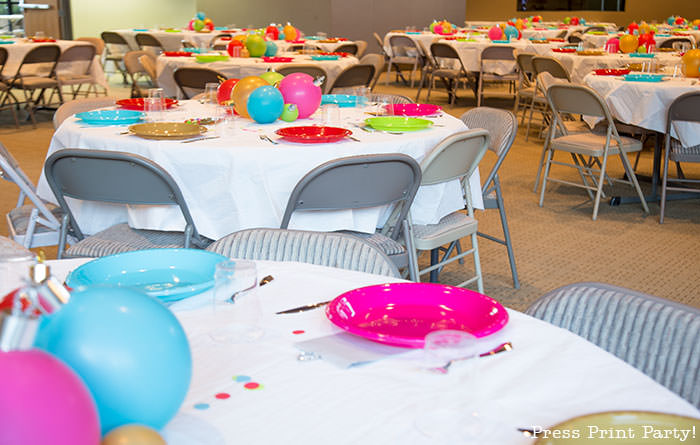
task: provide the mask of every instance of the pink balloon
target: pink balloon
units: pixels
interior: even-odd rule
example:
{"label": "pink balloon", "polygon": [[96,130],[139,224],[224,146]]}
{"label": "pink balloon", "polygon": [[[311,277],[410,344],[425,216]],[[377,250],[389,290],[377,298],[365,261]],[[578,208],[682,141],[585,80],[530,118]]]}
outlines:
{"label": "pink balloon", "polygon": [[0,443],[34,445],[46,444],[59,445],[98,445],[100,441],[100,429],[96,405],[87,387],[77,374],[62,362],[50,354],[37,350],[0,352],[0,418],[2,422],[0,429]]}
{"label": "pink balloon", "polygon": [[489,29],[488,34],[489,39],[493,41],[494,40],[501,40],[503,37],[503,33],[500,27],[496,25],[493,26],[493,27]]}
{"label": "pink balloon", "polygon": [[284,104],[296,104],[299,111],[298,119],[307,118],[317,110],[320,105],[322,97],[321,87],[314,85],[313,77],[304,73],[293,73],[284,77],[281,81],[278,87],[284,99]]}
{"label": "pink balloon", "polygon": [[194,26],[193,25],[196,20],[197,19],[192,19],[188,24],[188,25],[187,29],[191,31],[194,30]]}
{"label": "pink balloon", "polygon": [[618,52],[619,52],[619,47],[620,43],[618,38],[617,37],[613,37],[613,38],[608,39],[605,45],[605,49],[606,49],[608,53],[612,53],[614,54]]}
{"label": "pink balloon", "polygon": [[443,29],[442,25],[438,24],[434,26],[433,31],[435,33],[439,34],[443,34]]}

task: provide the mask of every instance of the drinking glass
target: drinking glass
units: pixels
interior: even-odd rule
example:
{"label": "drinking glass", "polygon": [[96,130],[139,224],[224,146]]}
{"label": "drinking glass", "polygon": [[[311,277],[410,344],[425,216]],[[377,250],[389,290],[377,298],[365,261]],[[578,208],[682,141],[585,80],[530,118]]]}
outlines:
{"label": "drinking glass", "polygon": [[234,109],[233,105],[220,105],[217,109],[217,114],[216,121],[217,119],[216,132],[221,137],[230,137],[235,136],[239,121],[238,116],[234,113]]}
{"label": "drinking glass", "polygon": [[163,88],[150,88],[147,92],[147,96],[144,101],[144,110],[146,114],[146,117],[149,122],[159,122],[163,120],[163,114],[165,107]]}
{"label": "drinking glass", "polygon": [[45,33],[42,31],[36,31],[35,34],[35,38],[40,39],[46,38],[45,37]]}
{"label": "drinking glass", "polygon": [[259,299],[254,291],[258,285],[256,262],[244,260],[226,260],[217,264],[214,279],[213,301],[214,321],[219,326],[210,333],[210,337],[217,342],[232,343],[253,342],[263,337],[265,332],[261,324],[262,312]]}
{"label": "drinking glass", "polygon": [[338,104],[324,104],[322,107],[322,119],[323,125],[328,125],[328,126],[336,124],[337,125],[340,121],[340,109]]}
{"label": "drinking glass", "polygon": [[355,107],[361,110],[365,108],[368,104],[370,96],[370,91],[369,87],[361,86],[354,88],[353,93],[356,99]]}
{"label": "drinking glass", "polygon": [[213,82],[205,83],[204,98],[202,99],[202,103],[207,104],[211,104],[218,105],[217,95],[219,83]]}

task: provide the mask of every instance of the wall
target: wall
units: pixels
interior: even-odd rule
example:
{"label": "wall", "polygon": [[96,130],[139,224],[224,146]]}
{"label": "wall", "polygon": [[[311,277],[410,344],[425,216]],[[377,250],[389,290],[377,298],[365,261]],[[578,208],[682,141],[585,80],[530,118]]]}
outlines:
{"label": "wall", "polygon": [[466,12],[467,20],[506,20],[511,17],[526,17],[532,15],[542,15],[545,20],[560,20],[567,16],[577,15],[584,18],[590,22],[598,21],[613,22],[621,25],[640,20],[655,21],[664,21],[669,15],[680,15],[690,20],[700,17],[700,7],[697,0],[665,0],[661,1],[645,0],[626,0],[626,10],[622,12],[580,11],[573,12],[569,11],[553,11],[521,12],[516,11],[516,0],[466,0]]}
{"label": "wall", "polygon": [[70,6],[73,31],[73,37],[98,37],[102,31],[114,29],[140,27],[142,24],[146,27],[162,25],[184,27],[194,15],[196,11],[196,0],[113,0],[109,1],[81,0],[71,0]]}

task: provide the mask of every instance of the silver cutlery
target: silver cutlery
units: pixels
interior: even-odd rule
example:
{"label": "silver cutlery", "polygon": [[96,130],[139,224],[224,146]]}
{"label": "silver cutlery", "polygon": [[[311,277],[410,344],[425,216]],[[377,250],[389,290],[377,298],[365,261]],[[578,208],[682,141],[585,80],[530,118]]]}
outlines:
{"label": "silver cutlery", "polygon": [[361,142],[362,141],[357,138],[349,135],[345,137],[347,137],[347,138],[357,142]]}
{"label": "silver cutlery", "polygon": [[261,134],[260,136],[259,134],[259,139],[269,142],[275,145],[279,144],[278,142],[270,138],[269,136]]}
{"label": "silver cutlery", "polygon": [[[255,284],[252,284],[251,286],[245,289],[242,289],[233,293],[229,299],[230,302],[234,302],[237,295],[252,289],[255,288]],[[263,286],[269,283],[274,280],[274,277],[270,275],[266,275],[268,276],[263,277],[258,284],[258,286]]]}
{"label": "silver cutlery", "polygon": [[204,137],[199,137],[191,139],[181,141],[181,143],[190,143],[204,140],[215,139],[219,138],[221,136],[208,136]]}
{"label": "silver cutlery", "polygon": [[297,307],[281,311],[276,313],[277,315],[282,314],[288,314],[293,313],[302,312],[315,309],[326,305],[333,300],[329,300]]}
{"label": "silver cutlery", "polygon": [[[494,355],[503,352],[512,350],[512,342],[505,342],[487,352],[480,354],[479,357],[484,357]],[[453,359],[449,361],[444,365],[439,367],[431,368],[430,367],[430,371],[445,374],[449,371],[449,367],[455,362],[471,358],[471,356],[465,357]]]}

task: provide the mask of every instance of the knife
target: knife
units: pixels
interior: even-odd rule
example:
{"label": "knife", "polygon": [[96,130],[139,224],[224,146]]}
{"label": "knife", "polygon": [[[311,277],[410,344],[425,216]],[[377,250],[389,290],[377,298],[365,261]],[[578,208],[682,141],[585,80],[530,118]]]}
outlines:
{"label": "knife", "polygon": [[307,305],[297,307],[281,311],[276,313],[277,315],[282,314],[288,314],[293,313],[302,312],[315,309],[323,306],[331,302],[333,300],[324,301]]}

